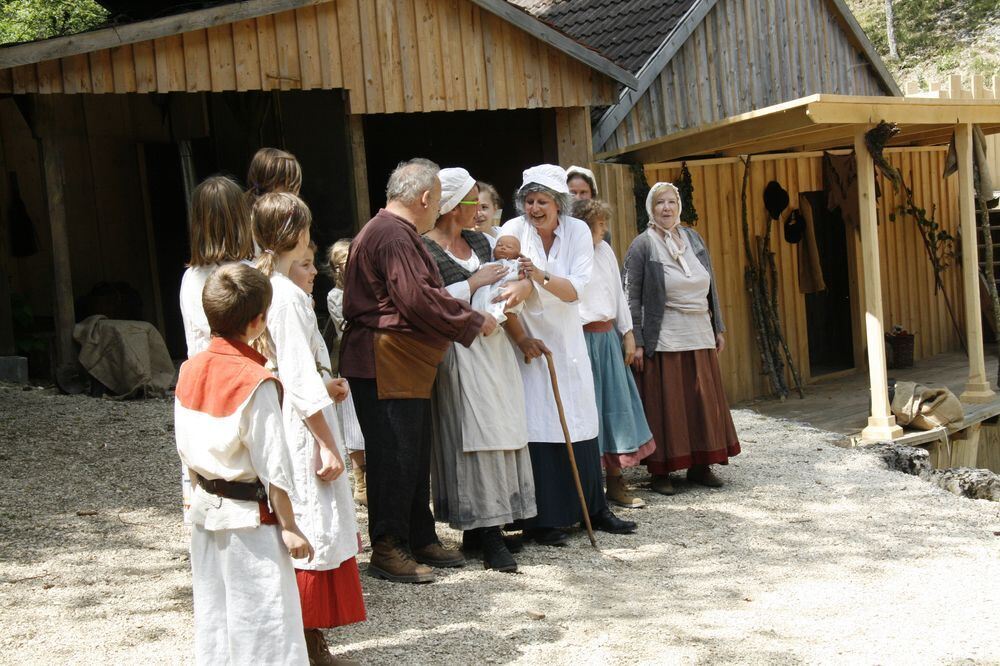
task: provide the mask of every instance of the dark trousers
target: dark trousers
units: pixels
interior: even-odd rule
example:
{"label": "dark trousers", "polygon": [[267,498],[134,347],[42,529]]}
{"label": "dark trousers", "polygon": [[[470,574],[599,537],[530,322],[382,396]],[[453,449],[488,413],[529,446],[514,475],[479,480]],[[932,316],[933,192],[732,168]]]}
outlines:
{"label": "dark trousers", "polygon": [[369,535],[372,542],[385,537],[392,537],[416,549],[437,541],[433,517],[430,507],[430,473],[431,431],[429,399],[378,399],[375,379],[347,378],[365,443],[367,493],[369,520]]}

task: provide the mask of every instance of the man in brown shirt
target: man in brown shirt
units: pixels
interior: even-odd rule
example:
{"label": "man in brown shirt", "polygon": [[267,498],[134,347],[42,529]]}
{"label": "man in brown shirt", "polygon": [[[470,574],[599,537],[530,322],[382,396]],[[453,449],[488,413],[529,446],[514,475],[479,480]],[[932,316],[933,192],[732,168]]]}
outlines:
{"label": "man in brown shirt", "polygon": [[427,565],[442,567],[462,566],[464,559],[457,551],[444,548],[438,540],[429,503],[430,463],[430,391],[438,363],[452,341],[469,347],[477,334],[490,334],[498,324],[492,316],[472,311],[469,305],[450,296],[444,288],[436,266],[418,235],[431,228],[438,213],[441,191],[437,165],[427,160],[415,159],[401,164],[392,172],[387,187],[387,204],[364,227],[352,243],[346,268],[343,312],[347,327],[341,347],[340,372],[348,379],[366,447],[370,537],[373,549],[369,573],[394,582],[432,582],[435,576]]}

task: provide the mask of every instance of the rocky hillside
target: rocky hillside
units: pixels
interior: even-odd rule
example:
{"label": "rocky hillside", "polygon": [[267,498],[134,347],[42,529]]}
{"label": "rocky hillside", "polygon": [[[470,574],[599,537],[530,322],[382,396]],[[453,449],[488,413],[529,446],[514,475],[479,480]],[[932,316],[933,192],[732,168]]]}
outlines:
{"label": "rocky hillside", "polygon": [[889,58],[886,24],[885,0],[848,0],[848,4],[892,72],[900,83],[910,80],[940,80],[951,74],[981,74],[989,77],[1000,73],[1000,2],[996,0],[893,0],[898,59]]}

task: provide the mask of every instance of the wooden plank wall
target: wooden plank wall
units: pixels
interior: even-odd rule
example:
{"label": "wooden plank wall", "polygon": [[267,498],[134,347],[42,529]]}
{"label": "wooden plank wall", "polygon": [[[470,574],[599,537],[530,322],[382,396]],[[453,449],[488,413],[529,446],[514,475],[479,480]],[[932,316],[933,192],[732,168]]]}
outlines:
{"label": "wooden plank wall", "polygon": [[866,58],[855,48],[825,0],[719,0],[656,79],[604,146],[594,146],[599,151],[616,149],[749,111],[820,92],[859,95],[882,95],[887,94]]}
{"label": "wooden plank wall", "polygon": [[[749,301],[743,284],[745,263],[740,218],[740,191],[744,166],[735,157],[687,162],[693,180],[695,206],[700,216],[696,228],[704,237],[712,255],[728,332],[728,347],[720,359],[728,397],[734,402],[769,395],[766,378],[762,376],[750,321]],[[961,347],[953,329],[941,294],[934,295],[932,272],[915,224],[910,217],[888,221],[888,214],[902,202],[889,183],[880,179],[879,230],[886,326],[897,323],[916,333],[915,358],[920,359]],[[934,147],[888,149],[889,158],[914,188],[918,205],[934,210],[941,227],[955,233],[958,223],[956,182],[942,177],[945,149]],[[796,203],[799,192],[822,189],[822,153],[800,153],[754,157],[752,161],[748,198],[752,233],[763,234],[766,215],[762,202],[763,189],[770,180],[778,180]],[[778,231],[771,240],[780,279],[779,304],[786,336],[804,378],[810,379],[805,301],[798,288],[796,248],[783,241]],[[608,186],[608,165],[598,165],[598,177],[617,212],[634,206],[630,187],[627,193]],[[948,268],[943,279],[961,324],[963,320],[959,267]],[[646,165],[647,182],[672,181],[678,177],[681,163]],[[617,225],[613,231],[616,252],[621,256],[636,233]]]}
{"label": "wooden plank wall", "polygon": [[634,200],[634,177],[631,167],[627,165],[604,163],[595,163],[590,166],[595,175],[600,198],[612,204],[614,211],[614,217],[610,223],[611,245],[621,266],[629,246],[637,232],[637,212]]}
{"label": "wooden plank wall", "polygon": [[98,93],[203,92],[343,88],[349,90],[351,114],[528,108],[579,107],[612,103],[615,84],[609,79],[497,17],[464,0],[333,0],[325,3],[202,30],[0,71],[0,93]]}
{"label": "wooden plank wall", "polygon": [[[155,297],[147,247],[135,136],[168,141],[171,129],[158,121],[162,115],[149,98],[118,96],[72,96],[57,103],[59,125],[67,133],[59,137],[64,146],[66,171],[76,177],[67,178],[65,192],[75,298],[85,294],[98,282],[126,282],[138,290],[143,301],[145,320],[156,322]],[[38,237],[40,251],[31,257],[11,259],[11,290],[26,297],[36,316],[47,317],[53,314],[52,273],[52,248],[44,186],[41,177],[37,142],[12,99],[0,100],[0,136],[3,152],[0,159],[6,171],[17,173],[22,197]],[[136,112],[144,99],[153,111],[151,115]]]}

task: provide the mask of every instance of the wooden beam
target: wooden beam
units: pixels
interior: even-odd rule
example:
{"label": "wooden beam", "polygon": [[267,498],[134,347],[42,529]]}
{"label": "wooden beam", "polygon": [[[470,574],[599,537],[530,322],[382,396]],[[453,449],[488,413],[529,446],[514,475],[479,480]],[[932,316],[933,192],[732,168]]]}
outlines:
{"label": "wooden beam", "polygon": [[638,81],[632,73],[566,35],[534,17],[524,10],[504,0],[469,0],[474,4],[515,26],[532,36],[629,88],[636,89],[639,85]]}
{"label": "wooden beam", "polygon": [[865,305],[865,326],[869,369],[871,410],[867,426],[862,432],[862,438],[866,441],[882,441],[896,439],[903,434],[890,410],[888,395],[882,300],[881,275],[878,242],[877,209],[875,190],[874,164],[865,142],[865,136],[868,126],[860,126],[855,130],[854,143],[857,166],[858,190],[861,245],[861,266]]}
{"label": "wooden beam", "polygon": [[594,131],[593,142],[598,149],[602,149],[639,100],[647,91],[670,61],[707,14],[716,5],[716,0],[696,0],[685,15],[679,20],[671,33],[666,36],[664,40],[640,69],[636,77],[637,85],[630,90],[623,90],[618,101],[609,108],[600,119]]}
{"label": "wooden beam", "polygon": [[246,0],[204,9],[71,35],[10,46],[0,49],[0,69],[82,54],[103,49],[169,36],[272,14],[309,5],[319,4],[329,0]]}
{"label": "wooden beam", "polygon": [[980,100],[931,100],[916,98],[857,98],[822,95],[819,99],[808,104],[808,113],[816,124],[838,124],[853,123],[876,124],[881,120],[904,123],[908,125],[921,124],[935,125],[946,124],[979,124],[1000,122],[1000,102]]}
{"label": "wooden beam", "polygon": [[587,166],[592,162],[593,156],[591,128],[589,108],[585,107],[573,107],[571,108],[557,108],[555,113],[556,131],[559,164],[567,168],[571,165]]}
{"label": "wooden beam", "polygon": [[74,294],[71,268],[65,197],[65,164],[62,143],[66,138],[59,135],[56,123],[55,106],[62,96],[36,95],[37,126],[39,135],[53,253],[53,284],[55,311],[54,316],[57,363],[57,369],[78,362],[73,337],[73,329],[75,325]]}
{"label": "wooden beam", "polygon": [[371,219],[371,211],[370,196],[368,184],[366,153],[362,115],[353,114],[347,116],[347,129],[351,158],[351,177],[354,184],[350,192],[355,213],[355,231],[359,231]]}
{"label": "wooden beam", "polygon": [[967,342],[969,357],[969,377],[960,399],[966,402],[976,403],[989,402],[995,395],[986,376],[982,326],[982,316],[980,299],[976,215],[973,179],[972,126],[967,123],[955,126],[955,144],[958,161],[958,191],[962,254],[962,276]]}

